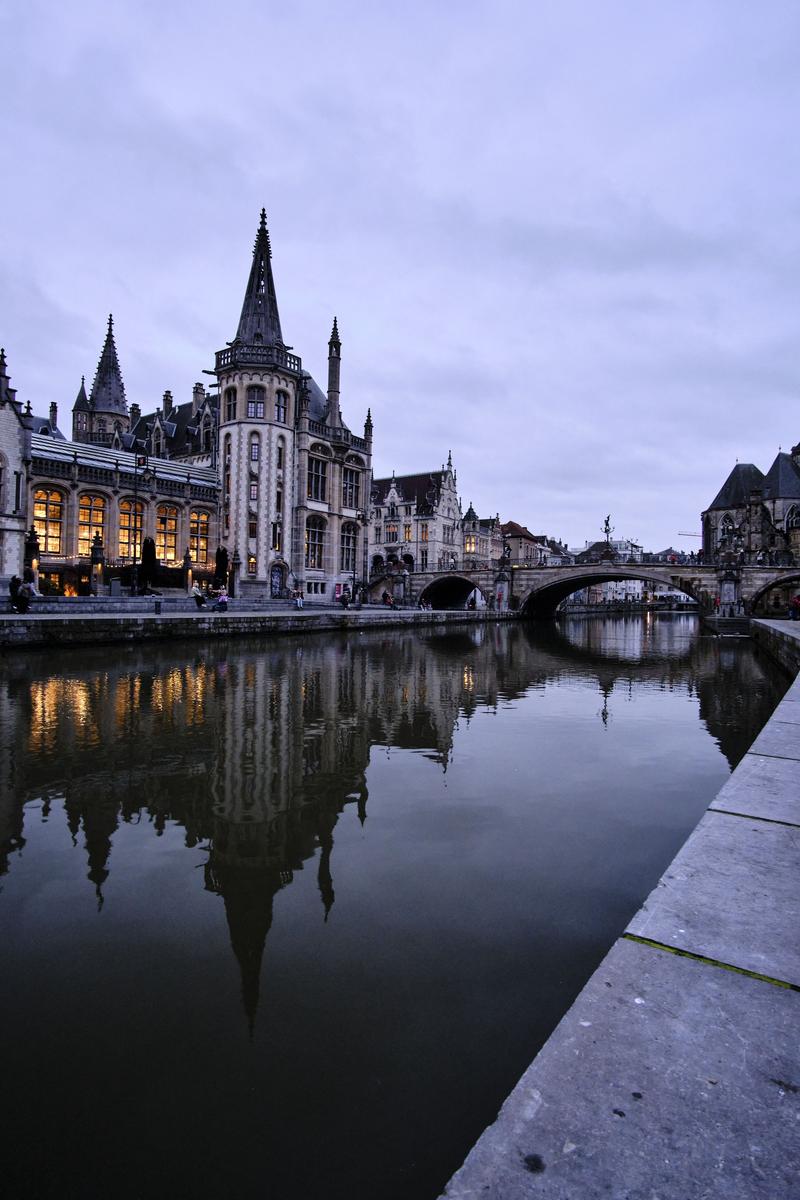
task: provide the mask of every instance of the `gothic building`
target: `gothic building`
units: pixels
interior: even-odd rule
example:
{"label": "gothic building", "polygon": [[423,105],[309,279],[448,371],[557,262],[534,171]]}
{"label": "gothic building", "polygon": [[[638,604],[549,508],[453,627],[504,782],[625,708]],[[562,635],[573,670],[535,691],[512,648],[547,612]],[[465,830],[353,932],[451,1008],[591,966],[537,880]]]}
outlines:
{"label": "gothic building", "polygon": [[310,599],[330,599],[365,571],[365,526],[371,486],[372,422],[368,412],[362,438],[350,432],[340,410],[341,342],[335,318],[328,346],[328,388],[324,393],[283,338],[272,271],[270,238],[262,209],[241,315],[234,339],[215,355],[216,394],[195,383],[190,400],[178,404],[166,390],[159,406],[147,412],[127,398],[111,319],[89,394],[83,377],[72,411],[72,441],[58,430],[56,404],[44,420],[23,409],[9,385],[4,356],[0,367],[0,570],[5,578],[22,567],[25,530],[32,524],[37,539],[41,574],[48,591],[73,593],[90,591],[92,550],[102,547],[105,564],[125,580],[151,539],[160,570],[190,565],[201,577],[219,570],[218,550],[225,551],[232,584],[242,593],[279,596],[299,586]]}
{"label": "gothic building", "polygon": [[374,480],[372,491],[370,538],[370,569],[372,576],[395,569],[413,571],[444,569],[461,562],[463,556],[462,519],[461,506],[457,491],[457,478],[450,456],[446,464],[437,471]]}
{"label": "gothic building", "polygon": [[779,452],[766,475],[754,464],[737,463],[707,510],[702,513],[703,554],[706,562],[728,558],[742,563],[763,562],[790,565],[800,562],[800,443],[788,453]]}

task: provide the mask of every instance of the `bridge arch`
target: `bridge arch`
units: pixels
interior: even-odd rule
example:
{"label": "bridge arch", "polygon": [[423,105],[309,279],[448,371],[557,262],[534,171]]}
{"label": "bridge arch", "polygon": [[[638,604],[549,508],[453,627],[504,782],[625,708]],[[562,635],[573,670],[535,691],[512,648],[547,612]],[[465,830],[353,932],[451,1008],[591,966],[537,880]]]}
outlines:
{"label": "bridge arch", "polygon": [[[791,596],[800,592],[800,568],[795,571],[785,572],[780,575],[770,579],[755,591],[750,598],[749,610],[752,614],[773,615],[778,612],[783,616]],[[782,592],[782,599],[778,605],[768,606],[766,600],[770,592],[775,590],[776,594],[779,587]]]}
{"label": "bridge arch", "polygon": [[520,597],[518,607],[524,617],[551,618],[562,601],[577,591],[595,584],[607,582],[641,581],[664,585],[684,593],[688,599],[697,601],[701,607],[708,606],[708,596],[701,592],[698,594],[689,580],[678,578],[674,572],[649,568],[645,566],[626,569],[609,564],[605,566],[578,567],[567,573],[560,571],[557,578],[539,580]]}
{"label": "bridge arch", "polygon": [[460,609],[466,606],[468,598],[473,591],[478,590],[485,598],[485,589],[479,583],[465,575],[455,572],[449,572],[436,577],[425,585],[418,597],[418,601],[431,604],[434,609]]}

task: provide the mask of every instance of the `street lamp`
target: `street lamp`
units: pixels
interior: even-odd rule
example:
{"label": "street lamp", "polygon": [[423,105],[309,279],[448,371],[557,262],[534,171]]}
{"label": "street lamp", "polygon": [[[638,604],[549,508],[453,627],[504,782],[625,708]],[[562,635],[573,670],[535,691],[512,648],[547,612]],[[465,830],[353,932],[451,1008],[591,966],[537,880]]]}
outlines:
{"label": "street lamp", "polygon": [[146,455],[134,455],[133,520],[133,556],[131,576],[131,595],[135,597],[138,593],[138,567],[139,539],[141,531],[138,509],[138,495],[139,467],[146,469],[148,460]]}
{"label": "street lamp", "polygon": [[92,588],[94,595],[99,595],[102,582],[104,559],[104,548],[101,535],[99,531],[95,532],[90,551],[92,578]]}
{"label": "street lamp", "polygon": [[40,546],[35,527],[33,523],[26,535],[24,546],[24,566],[30,568],[34,574],[34,580],[38,586],[38,574],[40,555]]}

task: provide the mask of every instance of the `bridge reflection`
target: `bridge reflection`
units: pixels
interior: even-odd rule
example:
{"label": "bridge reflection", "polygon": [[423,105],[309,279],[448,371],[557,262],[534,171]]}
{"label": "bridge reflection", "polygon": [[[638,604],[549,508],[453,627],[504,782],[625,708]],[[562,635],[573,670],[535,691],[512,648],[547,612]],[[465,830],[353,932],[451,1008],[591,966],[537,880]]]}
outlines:
{"label": "bridge reflection", "polygon": [[733,766],[747,747],[763,715],[755,704],[740,712],[742,694],[766,694],[770,686],[756,656],[726,651],[716,639],[698,637],[695,617],[567,620],[545,630],[521,624],[471,626],[451,635],[428,629],[409,635],[381,632],[349,638],[310,638],[269,646],[244,641],[189,649],[133,651],[110,664],[107,651],[8,658],[0,677],[0,874],[12,869],[34,823],[59,821],[86,857],[86,876],[99,908],[110,902],[115,837],[122,826],[141,824],[157,839],[180,827],[186,849],[204,852],[202,884],[223,902],[231,946],[240,970],[242,1003],[251,1028],[256,1016],[262,961],[273,918],[273,899],[314,859],[320,918],[326,920],[335,902],[334,836],[340,815],[350,806],[363,824],[368,819],[368,768],[374,747],[414,750],[447,771],[452,760],[457,723],[483,709],[495,710],[560,679],[591,685],[598,693],[598,718],[607,722],[616,698],[642,682],[699,697],[699,713]]}

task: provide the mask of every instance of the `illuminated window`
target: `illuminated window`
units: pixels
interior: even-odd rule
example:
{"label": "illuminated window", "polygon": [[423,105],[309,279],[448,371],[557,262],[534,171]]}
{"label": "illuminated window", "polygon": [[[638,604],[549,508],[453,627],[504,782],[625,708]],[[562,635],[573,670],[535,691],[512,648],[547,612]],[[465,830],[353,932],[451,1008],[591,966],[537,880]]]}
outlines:
{"label": "illuminated window", "polygon": [[477,551],[477,537],[473,534],[466,534],[464,541],[464,550],[465,554],[475,554]]}
{"label": "illuminated window", "polygon": [[322,459],[310,457],[307,494],[308,498],[325,502],[327,493],[327,462]]}
{"label": "illuminated window", "polygon": [[342,526],[341,537],[341,571],[350,573],[355,572],[358,536],[358,526],[349,523]]}
{"label": "illuminated window", "polygon": [[121,557],[140,557],[143,504],[137,500],[134,513],[134,502],[128,499],[120,501],[118,553]]}
{"label": "illuminated window", "polygon": [[41,553],[62,553],[62,533],[64,514],[64,497],[59,491],[48,489],[36,489],[34,496],[34,525]]}
{"label": "illuminated window", "polygon": [[422,543],[427,543],[429,539],[429,528],[428,524],[423,522],[420,527],[420,539]]}
{"label": "illuminated window", "polygon": [[410,541],[412,537],[412,527],[410,523],[406,523],[404,527],[403,537],[405,541]]}
{"label": "illuminated window", "polygon": [[314,516],[307,519],[305,537],[305,567],[312,569],[322,569],[324,552],[325,522],[322,518]]}
{"label": "illuminated window", "polygon": [[396,543],[398,540],[398,527],[396,523],[391,522],[386,524],[385,537],[385,541],[388,543]]}
{"label": "illuminated window", "polygon": [[178,512],[177,507],[170,505],[159,505],[156,514],[156,555],[161,561],[171,563],[177,561],[177,542]]}
{"label": "illuminated window", "polygon": [[189,548],[192,559],[195,563],[208,561],[208,546],[210,517],[208,513],[203,511],[192,511],[190,515],[190,535]]}
{"label": "illuminated window", "polygon": [[106,503],[103,497],[95,495],[85,494],[80,497],[79,504],[78,531],[78,554],[87,558],[90,554],[91,547],[95,534],[99,534],[104,542],[105,524],[105,511]]}
{"label": "illuminated window", "polygon": [[272,532],[271,547],[274,552],[280,553],[282,550],[282,527],[280,523],[274,522],[272,524]]}
{"label": "illuminated window", "polygon": [[252,554],[248,556],[247,563],[247,574],[253,576],[256,574],[257,564],[256,556]]}

